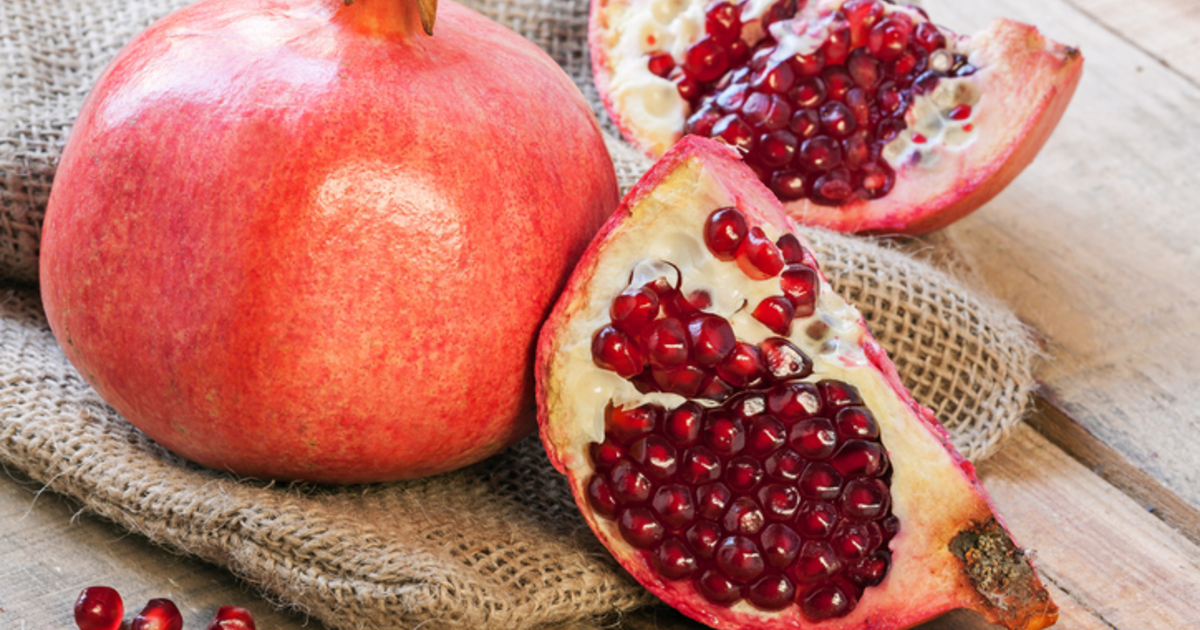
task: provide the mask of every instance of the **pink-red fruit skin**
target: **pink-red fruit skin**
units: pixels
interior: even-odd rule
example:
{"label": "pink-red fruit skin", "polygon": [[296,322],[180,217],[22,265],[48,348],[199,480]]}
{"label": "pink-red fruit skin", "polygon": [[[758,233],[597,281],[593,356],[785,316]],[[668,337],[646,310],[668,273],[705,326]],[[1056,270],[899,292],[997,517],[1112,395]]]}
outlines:
{"label": "pink-red fruit skin", "polygon": [[[831,360],[822,350],[824,341],[807,338],[808,321],[794,327],[791,337],[760,344],[779,385],[736,387],[722,406],[635,394],[614,373],[595,366],[587,352],[592,334],[649,252],[680,252],[687,265],[662,253],[684,278],[710,273],[734,285],[710,287],[717,310],[726,294],[740,296],[764,286],[779,288],[780,279],[753,280],[733,261],[706,259],[679,236],[690,231],[703,248],[705,222],[717,208],[737,208],[751,228],[764,229],[786,258],[808,260],[809,245],[779,235],[795,231],[779,202],[728,146],[691,135],[671,148],[632,189],[589,246],[541,331],[536,364],[539,428],[550,462],[566,477],[585,520],[617,561],[646,588],[687,616],[718,629],[899,630],[916,626],[954,609],[967,608],[1010,630],[1039,630],[1055,623],[1058,612],[1024,551],[1015,545],[967,461],[954,450],[945,429],[903,386],[892,362],[868,331],[865,321],[835,294],[820,273],[816,317],[828,318],[841,355]],[[749,324],[737,324],[735,349],[744,347]],[[610,391],[634,401],[620,404],[607,397]]]}
{"label": "pink-red fruit skin", "polygon": [[532,351],[538,327],[587,241],[619,202],[614,169],[591,109],[565,73],[536,45],[450,0],[441,0],[433,37],[421,33],[415,2],[407,0],[201,0],[156,22],[124,47],[90,92],[65,147],[47,210],[41,243],[41,289],[49,324],[73,365],[109,404],[161,445],[200,464],[245,476],[347,483],[417,477],[462,467],[502,450],[533,431]]}
{"label": "pink-red fruit skin", "polygon": [[124,615],[124,607],[122,599],[115,589],[105,586],[91,586],[84,589],[80,594],[74,606],[74,618],[79,630],[117,630],[121,625]]}

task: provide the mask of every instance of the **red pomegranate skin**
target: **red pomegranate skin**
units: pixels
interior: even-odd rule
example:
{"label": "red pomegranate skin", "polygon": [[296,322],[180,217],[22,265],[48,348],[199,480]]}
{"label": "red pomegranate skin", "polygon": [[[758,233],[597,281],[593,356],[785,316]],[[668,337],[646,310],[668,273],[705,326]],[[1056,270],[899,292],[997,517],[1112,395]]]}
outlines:
{"label": "red pomegranate skin", "polygon": [[163,446],[201,464],[247,476],[345,483],[410,478],[451,470],[495,454],[531,432],[535,425],[531,360],[536,331],[589,238],[619,202],[613,167],[591,110],[561,69],[536,46],[466,8],[442,0],[433,38],[419,31],[414,4],[395,0],[206,0],[163,18],[125,47],[90,94],[65,149],[50,200],[41,245],[41,289],[49,323],[71,362],[108,403]]}

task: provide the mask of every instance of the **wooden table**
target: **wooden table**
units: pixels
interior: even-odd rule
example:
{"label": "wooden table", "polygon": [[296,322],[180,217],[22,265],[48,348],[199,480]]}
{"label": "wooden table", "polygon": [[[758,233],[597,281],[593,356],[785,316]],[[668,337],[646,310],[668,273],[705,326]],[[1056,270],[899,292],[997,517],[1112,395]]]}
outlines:
{"label": "wooden table", "polygon": [[[935,237],[978,276],[984,288],[1002,298],[1045,338],[1047,356],[1038,373],[1045,385],[1037,414],[979,473],[1019,541],[1036,552],[1037,562],[1062,611],[1059,627],[1071,630],[1177,630],[1200,627],[1200,371],[1200,203],[1196,202],[1200,164],[1200,4],[1194,0],[927,0],[923,3],[940,22],[967,33],[1002,15],[1039,24],[1052,38],[1081,47],[1087,60],[1074,103],[1039,158],[1008,190],[979,212]],[[182,607],[188,628],[203,628],[216,606],[234,603],[252,608],[262,629],[320,628],[300,611],[278,611],[222,569],[175,556],[91,516],[17,477],[0,479],[0,629],[71,628],[71,602],[82,587],[100,582],[119,588],[130,602],[170,596]],[[628,628],[689,628],[695,625],[661,609],[622,622]],[[922,628],[980,630],[987,625],[969,613],[955,613]]]}

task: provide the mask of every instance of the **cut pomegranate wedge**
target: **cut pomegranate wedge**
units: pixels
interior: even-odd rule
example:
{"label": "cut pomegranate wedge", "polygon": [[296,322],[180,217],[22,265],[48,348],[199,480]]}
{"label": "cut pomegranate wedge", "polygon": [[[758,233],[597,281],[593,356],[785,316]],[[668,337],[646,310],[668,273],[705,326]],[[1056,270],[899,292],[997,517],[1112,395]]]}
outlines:
{"label": "cut pomegranate wedge", "polygon": [[656,158],[687,133],[715,138],[737,148],[794,219],[844,232],[920,234],[944,227],[990,200],[1031,162],[1061,118],[1078,82],[1083,60],[1079,50],[1048,41],[1032,26],[1000,19],[978,34],[961,36],[933,23],[921,9],[877,0],[714,0],[593,0],[588,34],[596,85],[612,118],[629,141]]}
{"label": "cut pomegranate wedge", "polygon": [[578,505],[594,532],[624,567],[647,588],[688,616],[717,628],[907,628],[956,608],[969,608],[1010,629],[1032,630],[1053,624],[1058,612],[1025,553],[1015,545],[974,474],[930,411],[914,401],[858,312],[831,290],[813,255],[776,199],[728,146],[691,135],[674,146],[638,183],[592,242],[541,332],[536,363],[540,431],[552,464],[567,476]]}

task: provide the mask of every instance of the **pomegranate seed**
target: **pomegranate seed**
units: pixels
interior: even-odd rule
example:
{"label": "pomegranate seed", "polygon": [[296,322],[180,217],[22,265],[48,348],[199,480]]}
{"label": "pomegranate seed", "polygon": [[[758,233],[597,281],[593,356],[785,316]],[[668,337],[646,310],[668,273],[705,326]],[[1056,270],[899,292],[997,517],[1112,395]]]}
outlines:
{"label": "pomegranate seed", "polygon": [[927,138],[919,133],[913,133],[911,137],[912,141],[917,144],[922,144],[927,142]]}
{"label": "pomegranate seed", "polygon": [[674,59],[669,53],[654,53],[648,59],[648,68],[650,72],[660,77],[667,78],[676,66]]}
{"label": "pomegranate seed", "polygon": [[736,39],[727,45],[727,56],[731,67],[745,64],[749,59],[751,55],[751,50],[746,42],[741,39]]}
{"label": "pomegranate seed", "polygon": [[745,447],[746,433],[742,420],[736,417],[710,412],[707,416],[702,432],[704,443],[711,449],[718,454],[726,456],[737,454]]}
{"label": "pomegranate seed", "polygon": [[107,586],[91,586],[84,589],[78,597],[74,605],[74,616],[76,624],[80,630],[116,630],[121,625],[124,615],[124,607],[122,599],[116,590]]}
{"label": "pomegranate seed", "polygon": [[820,50],[817,50],[812,53],[807,55],[795,55],[788,60],[796,76],[802,78],[816,78],[826,66],[826,61],[824,53]]}
{"label": "pomegranate seed", "polygon": [[784,260],[785,264],[793,264],[802,262],[806,259],[805,251],[798,238],[794,234],[788,233],[781,236],[777,243]]}
{"label": "pomegranate seed", "polygon": [[842,10],[846,17],[851,29],[851,47],[856,48],[865,45],[867,36],[871,28],[883,15],[885,7],[877,0],[850,0],[842,6]]}
{"label": "pomegranate seed", "polygon": [[721,541],[718,545],[715,556],[717,567],[730,578],[735,581],[743,583],[753,580],[761,575],[766,566],[760,549],[755,541],[743,536],[731,536]]}
{"label": "pomegranate seed", "polygon": [[911,21],[904,13],[893,13],[872,28],[867,39],[867,47],[874,56],[882,61],[890,61],[900,56],[908,45],[912,29]]}
{"label": "pomegranate seed", "polygon": [[654,320],[642,333],[642,347],[645,351],[645,359],[653,367],[663,369],[670,369],[681,366],[687,361],[689,353],[688,337],[683,325],[679,320],[673,317]]}
{"label": "pomegranate seed", "polygon": [[754,92],[749,94],[741,109],[743,119],[749,124],[756,129],[767,131],[781,130],[788,126],[791,115],[791,107],[786,100],[778,95],[759,92]]}
{"label": "pomegranate seed", "polygon": [[872,147],[870,144],[869,135],[861,130],[842,141],[843,160],[846,167],[855,170],[863,163],[872,158]]}
{"label": "pomegranate seed", "polygon": [[887,552],[877,552],[858,561],[847,570],[848,577],[856,584],[862,588],[879,584],[885,575],[890,562]]}
{"label": "pomegranate seed", "polygon": [[613,468],[609,475],[610,484],[613,495],[623,505],[644,503],[650,498],[653,487],[651,480],[633,463],[629,461],[622,461]]}
{"label": "pomegranate seed", "polygon": [[611,519],[615,518],[619,505],[610,483],[605,477],[593,476],[587,487],[587,497],[589,503],[598,515]]}
{"label": "pomegranate seed", "polygon": [[740,534],[749,536],[757,534],[765,524],[765,517],[760,507],[753,498],[745,496],[735,498],[722,519],[722,525],[725,531],[735,534]]}
{"label": "pomegranate seed", "polygon": [[768,184],[769,188],[774,192],[779,199],[785,202],[804,198],[806,193],[806,178],[801,172],[792,170],[785,170],[773,173]]}
{"label": "pomegranate seed", "polygon": [[611,326],[606,326],[593,335],[592,348],[593,362],[600,368],[613,371],[625,379],[634,376],[643,370],[644,358],[638,346],[630,337]]}
{"label": "pomegranate seed", "polygon": [[701,314],[689,321],[687,327],[688,338],[694,360],[702,366],[710,367],[721,363],[733,349],[736,340],[734,332],[729,322],[719,316],[711,314]]}
{"label": "pomegranate seed", "polygon": [[882,516],[889,507],[889,494],[886,486],[879,479],[855,479],[847,483],[842,497],[841,510],[844,515],[860,520],[871,520]]}
{"label": "pomegranate seed", "polygon": [[691,486],[696,486],[715,481],[720,478],[723,471],[721,459],[706,447],[698,446],[685,451],[679,469],[680,479]]}
{"label": "pomegranate seed", "polygon": [[827,40],[822,46],[821,51],[828,66],[834,66],[843,64],[851,48],[851,34],[848,27],[844,27],[832,29]]}
{"label": "pomegranate seed", "polygon": [[784,448],[767,458],[765,465],[765,471],[770,478],[782,481],[794,481],[798,479],[806,464],[805,460],[797,453],[790,449]]}
{"label": "pomegranate seed", "polygon": [[654,550],[651,556],[656,569],[660,574],[669,579],[676,580],[684,579],[694,574],[698,567],[697,559],[686,543],[676,537],[672,536],[662,541]]}
{"label": "pomegranate seed", "polygon": [[730,207],[716,210],[707,217],[704,229],[704,238],[706,245],[711,253],[720,260],[731,261],[735,259],[739,247],[746,236],[748,229],[744,215],[735,208]]}
{"label": "pomegranate seed", "polygon": [[717,121],[712,128],[712,137],[723,142],[728,145],[745,153],[749,152],[753,146],[754,136],[753,128],[735,114],[728,114]]}
{"label": "pomegranate seed", "polygon": [[664,437],[657,435],[648,435],[632,445],[629,450],[629,455],[632,460],[642,466],[643,470],[652,478],[659,481],[665,480],[675,474],[678,465],[676,448]]}
{"label": "pomegranate seed", "polygon": [[863,405],[863,400],[856,388],[843,382],[834,380],[823,380],[816,384],[821,400],[825,406],[827,412],[849,406],[859,406]]}
{"label": "pomegranate seed", "polygon": [[827,98],[831,100],[842,101],[849,90],[857,85],[844,66],[840,66],[827,67],[822,73],[821,77],[825,86]]}
{"label": "pomegranate seed", "polygon": [[781,287],[786,298],[792,303],[796,317],[807,317],[814,313],[820,286],[819,277],[815,270],[803,264],[791,264],[781,274]]}
{"label": "pomegranate seed", "polygon": [[[837,498],[842,492],[844,480],[831,466],[822,462],[814,462],[807,467],[798,482],[800,491],[806,498],[825,501],[831,501]],[[871,500],[865,493],[863,489],[856,487],[856,500],[860,499],[865,502]],[[868,506],[862,510],[865,513],[871,507],[866,503],[862,503],[855,506]],[[844,502],[842,508],[844,513],[847,507]],[[843,498],[848,501],[852,499]]]}
{"label": "pomegranate seed", "polygon": [[879,428],[871,413],[863,407],[847,407],[837,413],[835,421],[835,427],[839,436],[844,439],[852,439],[875,440],[880,436]]}
{"label": "pomegranate seed", "polygon": [[[667,413],[663,427],[663,432],[671,441],[680,446],[689,446],[695,444],[699,439],[704,416],[703,407],[693,402],[687,402]],[[854,437],[866,437],[860,435]]]}
{"label": "pomegranate seed", "polygon": [[959,121],[968,119],[972,113],[972,106],[965,104],[960,104],[952,108],[948,113],[948,117],[953,120],[959,120]]}
{"label": "pomegranate seed", "polygon": [[752,420],[748,432],[748,442],[747,447],[750,453],[760,457],[769,454],[782,447],[786,441],[786,429],[780,421],[768,415],[760,415]]}
{"label": "pomegranate seed", "polygon": [[878,526],[873,523],[845,523],[835,532],[831,541],[832,547],[842,560],[849,563],[861,559],[874,550],[874,546],[881,537],[878,531],[871,532],[870,527],[878,530]]}
{"label": "pomegranate seed", "polygon": [[676,484],[670,484],[659,488],[655,493],[651,502],[651,506],[655,514],[666,527],[673,530],[678,530],[688,525],[695,519],[696,509],[690,489],[686,485]]}
{"label": "pomegranate seed", "polygon": [[787,63],[780,63],[768,68],[764,68],[754,75],[751,82],[751,87],[757,90],[778,94],[787,93],[795,83],[796,75],[791,64]]}
{"label": "pomegranate seed", "polygon": [[149,601],[145,607],[132,621],[130,625],[130,630],[182,630],[183,619],[176,605],[170,599],[156,598]]}
{"label": "pomegranate seed", "polygon": [[687,133],[709,137],[713,126],[723,115],[720,111],[713,107],[706,105],[695,112],[689,117],[686,123],[686,129]]}
{"label": "pomegranate seed", "polygon": [[625,444],[630,444],[653,431],[657,425],[662,409],[653,404],[648,404],[632,408],[611,407],[606,418],[606,432]]}
{"label": "pomegranate seed", "polygon": [[858,476],[874,476],[883,472],[884,458],[882,450],[877,443],[860,440],[847,440],[830,460],[830,464],[845,477]]}
{"label": "pomegranate seed", "polygon": [[756,458],[749,456],[741,456],[730,460],[725,470],[724,478],[728,486],[735,492],[744,493],[754,489],[762,479],[764,474],[762,466]]}
{"label": "pomegranate seed", "polygon": [[814,182],[812,199],[816,202],[831,205],[840,205],[852,197],[854,193],[854,188],[848,170],[843,168],[836,168],[821,176]]}
{"label": "pomegranate seed", "polygon": [[696,365],[688,363],[672,369],[663,369],[655,367],[651,369],[652,378],[661,391],[672,393],[688,398],[696,397],[703,391],[709,377],[702,368]]}
{"label": "pomegranate seed", "polygon": [[741,585],[735,582],[718,570],[714,569],[709,569],[704,571],[695,583],[696,588],[707,601],[720,605],[730,606],[742,599]]}
{"label": "pomegranate seed", "polygon": [[828,541],[810,540],[805,542],[792,569],[792,574],[799,582],[808,583],[822,581],[831,577],[841,570],[843,564]]}
{"label": "pomegranate seed", "polygon": [[[856,87],[848,91],[845,98],[844,103],[851,113],[855,124],[855,129],[862,127],[865,134],[871,123],[872,115],[870,98],[863,89]],[[869,140],[869,134],[863,138]]]}
{"label": "pomegranate seed", "polygon": [[936,50],[945,48],[947,44],[946,36],[932,23],[928,22],[923,22],[915,26],[912,37],[913,41],[924,49],[927,53],[932,53]]}
{"label": "pomegranate seed", "polygon": [[815,137],[819,134],[821,129],[819,112],[815,109],[804,109],[794,113],[790,119],[788,128],[794,133],[798,140],[807,140]]}
{"label": "pomegranate seed", "polygon": [[824,133],[836,139],[841,139],[850,135],[857,128],[857,123],[853,113],[845,103],[836,101],[831,101],[822,105],[819,112]]}
{"label": "pomegranate seed", "polygon": [[249,610],[236,606],[222,606],[218,610],[213,620],[206,626],[206,630],[256,630],[256,625]]}
{"label": "pomegranate seed", "polygon": [[823,135],[819,135],[803,142],[798,152],[797,159],[800,164],[811,171],[821,172],[830,170],[840,165],[842,161],[841,148],[835,139]]}
{"label": "pomegranate seed", "polygon": [[753,606],[762,610],[770,611],[783,609],[792,604],[795,596],[795,587],[787,577],[781,575],[767,575],[760,579],[749,587],[746,592],[746,598]]}
{"label": "pomegranate seed", "polygon": [[801,498],[797,490],[793,486],[778,484],[770,484],[759,490],[757,497],[759,502],[762,506],[767,519],[773,521],[790,521],[795,515],[800,505]]}
{"label": "pomegranate seed", "polygon": [[725,73],[728,68],[728,58],[725,48],[717,41],[710,36],[706,36],[689,46],[685,52],[684,68],[688,75],[698,82],[703,83],[715,80]]}
{"label": "pomegranate seed", "polygon": [[685,100],[690,102],[694,101],[703,94],[703,89],[700,83],[693,77],[685,73],[681,73],[671,81],[675,84],[678,94]]}
{"label": "pomegranate seed", "polygon": [[614,298],[610,308],[610,314],[614,327],[629,335],[637,335],[657,317],[659,312],[659,302],[657,294],[645,286],[621,294]]}
{"label": "pomegranate seed", "polygon": [[769,566],[779,569],[784,569],[792,563],[798,554],[802,544],[802,538],[788,525],[780,523],[771,523],[764,528],[760,536],[760,540],[764,558]]}
{"label": "pomegranate seed", "polygon": [[821,539],[829,536],[838,522],[840,517],[836,509],[832,504],[824,502],[809,502],[802,506],[795,520],[795,525],[799,534],[807,538],[816,539]]}
{"label": "pomegranate seed", "polygon": [[753,317],[777,334],[785,336],[789,334],[794,313],[794,307],[788,298],[781,296],[774,296],[763,299],[752,313]]}
{"label": "pomegranate seed", "polygon": [[727,113],[735,113],[742,109],[751,93],[748,85],[741,83],[734,83],[721,90],[714,99],[715,105],[723,111]]}
{"label": "pomegranate seed", "polygon": [[593,464],[596,468],[604,470],[611,468],[622,460],[627,455],[623,446],[607,439],[602,443],[592,443],[590,451],[592,458]]}
{"label": "pomegranate seed", "polygon": [[776,245],[768,238],[760,227],[754,226],[749,229],[746,237],[739,247],[736,258],[739,266],[746,275],[758,281],[777,276],[784,268],[782,257]]}
{"label": "pomegranate seed", "polygon": [[735,387],[744,387],[758,384],[764,376],[764,365],[761,352],[757,346],[741,342],[737,342],[725,361],[716,368],[717,374],[726,382]]}
{"label": "pomegranate seed", "polygon": [[858,48],[851,53],[847,60],[847,69],[854,82],[863,89],[870,90],[874,89],[881,81],[882,67],[879,61],[870,55],[865,48]]}
{"label": "pomegranate seed", "polygon": [[813,589],[805,594],[800,601],[801,609],[805,617],[811,621],[821,621],[833,618],[842,617],[849,613],[853,606],[851,599],[839,584],[831,584]]}
{"label": "pomegranate seed", "polygon": [[657,521],[648,508],[634,507],[623,511],[617,519],[618,529],[622,537],[632,546],[639,549],[649,549],[661,540],[665,534],[662,524]]}
{"label": "pomegranate seed", "polygon": [[824,418],[811,418],[794,424],[789,431],[788,438],[788,445],[801,455],[811,460],[825,459],[832,455],[837,445],[837,434],[831,422]]}
{"label": "pomegranate seed", "polygon": [[723,483],[712,483],[699,487],[696,492],[697,516],[707,520],[719,519],[726,511],[732,500],[732,493]]}
{"label": "pomegranate seed", "polygon": [[723,535],[718,525],[708,521],[699,521],[688,529],[685,533],[685,538],[690,548],[696,552],[697,557],[706,560],[711,560],[715,554],[715,550]]}
{"label": "pomegranate seed", "polygon": [[770,390],[768,396],[768,407],[771,413],[785,423],[794,423],[800,420],[810,418],[820,410],[820,402],[814,386],[810,384],[797,382],[779,384]]}
{"label": "pomegranate seed", "polygon": [[803,378],[812,373],[812,361],[798,348],[785,338],[773,337],[765,340],[759,344],[768,373],[777,381]]}
{"label": "pomegranate seed", "polygon": [[713,40],[721,44],[727,45],[740,37],[742,26],[739,13],[739,9],[735,4],[721,0],[717,0],[708,5],[706,10],[705,31]]}
{"label": "pomegranate seed", "polygon": [[902,131],[906,128],[906,124],[902,119],[896,118],[884,118],[877,124],[876,133],[877,142],[884,143],[889,142],[898,136],[900,131]]}

